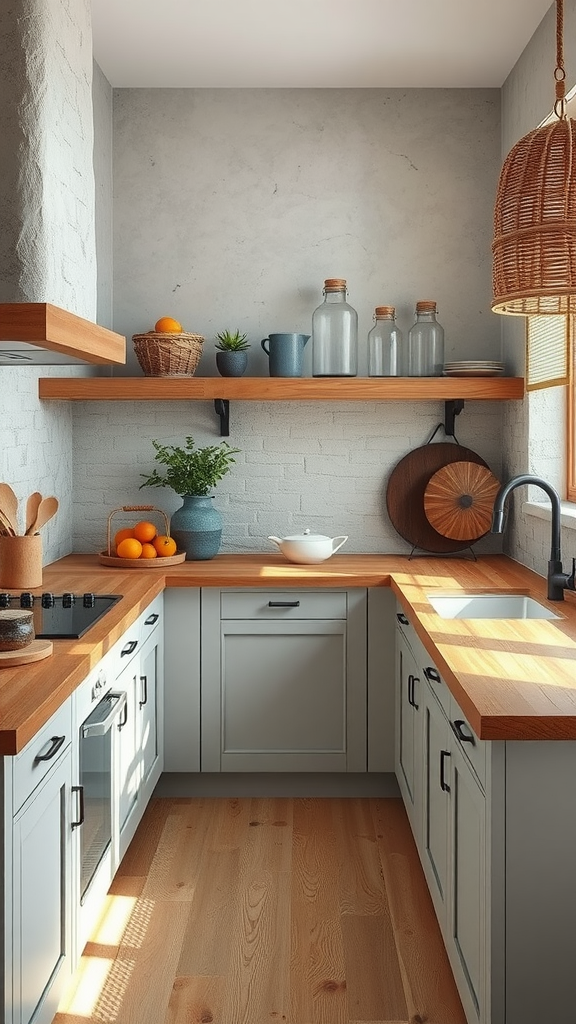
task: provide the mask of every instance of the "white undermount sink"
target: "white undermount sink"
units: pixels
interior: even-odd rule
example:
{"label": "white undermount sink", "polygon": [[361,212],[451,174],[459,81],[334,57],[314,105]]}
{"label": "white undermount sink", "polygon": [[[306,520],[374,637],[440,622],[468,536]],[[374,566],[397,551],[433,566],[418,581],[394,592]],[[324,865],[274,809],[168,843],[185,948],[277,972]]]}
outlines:
{"label": "white undermount sink", "polygon": [[511,594],[469,594],[447,595],[426,594],[427,598],[437,614],[446,619],[557,619],[561,617],[527,595]]}

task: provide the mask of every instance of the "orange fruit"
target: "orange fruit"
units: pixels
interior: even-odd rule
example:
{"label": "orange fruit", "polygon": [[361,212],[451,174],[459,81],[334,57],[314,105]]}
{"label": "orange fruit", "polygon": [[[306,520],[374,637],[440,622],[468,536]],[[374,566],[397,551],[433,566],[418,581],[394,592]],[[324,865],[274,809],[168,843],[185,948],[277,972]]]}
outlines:
{"label": "orange fruit", "polygon": [[141,544],[142,550],[140,556],[141,559],[152,559],[157,557],[157,553],[156,549],[153,544],[148,542],[145,542]]}
{"label": "orange fruit", "polygon": [[155,331],[159,333],[182,333],[183,327],[178,321],[171,317],[167,316],[163,316],[155,323]]}
{"label": "orange fruit", "polygon": [[133,537],[134,535],[132,528],[125,528],[117,531],[114,538],[114,547],[117,549],[119,543],[124,539]]}
{"label": "orange fruit", "polygon": [[157,528],[153,523],[146,521],[139,521],[133,528],[132,535],[142,543],[152,541],[157,533]]}
{"label": "orange fruit", "polygon": [[162,557],[168,557],[176,554],[177,546],[173,538],[165,535],[162,535],[155,537],[152,543],[158,555]]}
{"label": "orange fruit", "polygon": [[142,552],[142,544],[135,537],[127,537],[118,544],[116,551],[117,556],[121,558],[138,559]]}

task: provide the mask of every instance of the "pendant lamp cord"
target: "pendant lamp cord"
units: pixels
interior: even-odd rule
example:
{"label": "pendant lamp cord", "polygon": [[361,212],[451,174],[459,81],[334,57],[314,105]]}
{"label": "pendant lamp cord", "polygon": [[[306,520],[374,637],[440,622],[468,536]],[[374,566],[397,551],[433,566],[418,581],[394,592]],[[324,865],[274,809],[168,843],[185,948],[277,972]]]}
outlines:
{"label": "pendant lamp cord", "polygon": [[556,0],[556,66],[554,74],[556,99],[554,109],[556,116],[561,120],[565,119],[566,115],[565,84],[566,74],[564,66],[563,39],[563,0]]}

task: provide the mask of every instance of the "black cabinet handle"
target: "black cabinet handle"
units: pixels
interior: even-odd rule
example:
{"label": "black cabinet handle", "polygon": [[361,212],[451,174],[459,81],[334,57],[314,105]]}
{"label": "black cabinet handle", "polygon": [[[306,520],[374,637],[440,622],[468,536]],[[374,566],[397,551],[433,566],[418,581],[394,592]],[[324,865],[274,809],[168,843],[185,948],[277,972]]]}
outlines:
{"label": "black cabinet handle", "polygon": [[437,669],[433,666],[429,666],[424,668],[424,674],[427,680],[437,683],[441,683],[441,677]]}
{"label": "black cabinet handle", "polygon": [[52,759],[65,742],[66,736],[53,736],[51,739],[51,745],[48,751],[42,755],[39,754],[35,756],[34,763],[44,762]]}
{"label": "black cabinet handle", "polygon": [[293,602],[275,601],[269,601],[267,605],[271,608],[283,608],[300,607],[300,601],[298,600]]}
{"label": "black cabinet handle", "polygon": [[121,717],[118,722],[117,725],[118,730],[121,730],[126,724],[128,720],[128,703],[126,700],[123,705],[122,710]]}
{"label": "black cabinet handle", "polygon": [[151,613],[150,615],[144,622],[145,625],[152,625],[156,623],[156,622],[159,618],[159,614],[155,613]]}
{"label": "black cabinet handle", "polygon": [[140,675],[140,681],[142,685],[142,697],[143,699],[139,701],[139,707],[141,708],[148,703],[147,675]]}
{"label": "black cabinet handle", "polygon": [[408,679],[408,702],[415,710],[419,710],[419,706],[415,700],[415,682],[418,681],[418,677],[416,677],[412,674],[409,674]]}
{"label": "black cabinet handle", "polygon": [[462,742],[466,742],[475,745],[475,740],[474,735],[470,732],[464,732],[462,727],[467,727],[467,723],[463,720],[455,720],[454,722],[450,722],[451,727],[458,740]]}
{"label": "black cabinet handle", "polygon": [[84,794],[84,786],[72,786],[71,791],[79,794],[79,819],[71,823],[72,829],[79,827],[84,823],[85,817]]}
{"label": "black cabinet handle", "polygon": [[138,640],[130,640],[127,644],[121,651],[121,657],[133,653],[138,645]]}
{"label": "black cabinet handle", "polygon": [[407,617],[402,613],[396,613],[397,620],[402,624],[405,625],[409,625],[409,621]]}
{"label": "black cabinet handle", "polygon": [[450,751],[441,750],[440,755],[440,785],[441,789],[445,792],[450,792],[450,786],[446,781],[444,771],[445,763],[446,759],[450,757]]}

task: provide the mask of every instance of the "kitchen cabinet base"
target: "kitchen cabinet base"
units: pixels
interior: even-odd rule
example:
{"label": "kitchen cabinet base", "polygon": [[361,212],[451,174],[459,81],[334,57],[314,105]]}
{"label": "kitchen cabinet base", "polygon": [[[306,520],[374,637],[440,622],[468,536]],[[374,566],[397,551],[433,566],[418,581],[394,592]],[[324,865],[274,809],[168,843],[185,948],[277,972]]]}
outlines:
{"label": "kitchen cabinet base", "polygon": [[218,773],[164,772],[154,790],[154,797],[166,798],[171,797],[332,797],[380,798],[399,797],[400,793],[395,774],[391,772],[377,773],[283,773]]}

